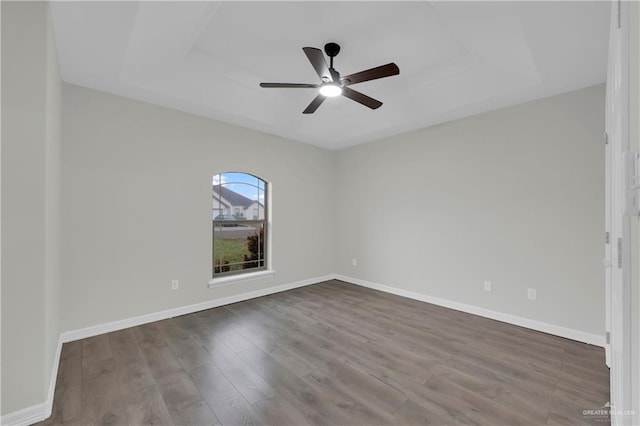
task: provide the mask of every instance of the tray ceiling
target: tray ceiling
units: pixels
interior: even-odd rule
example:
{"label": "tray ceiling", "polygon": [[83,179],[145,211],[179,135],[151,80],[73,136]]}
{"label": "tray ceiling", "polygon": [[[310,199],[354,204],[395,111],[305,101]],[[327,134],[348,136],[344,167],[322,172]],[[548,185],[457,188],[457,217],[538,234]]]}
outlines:
{"label": "tray ceiling", "polygon": [[[61,72],[64,81],[207,117],[331,149],[338,149],[463,117],[605,82],[610,2],[144,2],[55,2],[52,7]],[[333,40],[342,46],[334,67],[344,75],[394,61],[399,66],[401,75],[359,84],[352,87],[385,103],[381,108],[373,111],[343,97],[327,99],[314,115],[301,114],[316,93],[313,89],[262,89],[258,85],[260,81],[314,83],[319,80],[301,49],[305,46],[321,47]]]}

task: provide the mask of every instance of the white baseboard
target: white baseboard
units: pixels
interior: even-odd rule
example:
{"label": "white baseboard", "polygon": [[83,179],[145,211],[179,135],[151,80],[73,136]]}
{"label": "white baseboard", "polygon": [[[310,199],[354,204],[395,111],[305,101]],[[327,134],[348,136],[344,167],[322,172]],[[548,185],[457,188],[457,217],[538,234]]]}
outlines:
{"label": "white baseboard", "polygon": [[26,426],[44,420],[48,415],[45,418],[45,414],[47,410],[47,403],[41,403],[2,416],[0,424],[4,426]]}
{"label": "white baseboard", "polygon": [[53,400],[61,352],[63,342],[61,335],[58,340],[56,351],[54,358],[50,380],[47,400],[43,403],[34,405],[5,415],[0,418],[0,425],[7,426],[27,426],[45,420],[51,415],[53,406]]}
{"label": "white baseboard", "polygon": [[334,274],[335,279],[396,295],[413,299],[456,310],[503,322],[546,333],[593,345],[597,346],[604,347],[605,343],[604,336],[597,335],[526,318],[490,310],[445,299],[439,298],[405,290],[339,274]]}
{"label": "white baseboard", "polygon": [[174,308],[167,310],[143,315],[84,328],[65,332],[61,336],[63,343],[74,341],[144,324],[187,314],[243,301],[313,284],[328,280],[333,279],[333,275],[327,275],[318,277],[245,293],[195,304]]}
{"label": "white baseboard", "polygon": [[26,426],[44,420],[50,416],[52,411],[55,387],[62,347],[64,343],[132,327],[170,318],[243,301],[314,284],[333,279],[334,274],[304,280],[222,298],[134,317],[61,333],[59,338],[51,376],[47,400],[43,403],[37,404],[5,415],[0,418],[0,425],[7,426]]}
{"label": "white baseboard", "polygon": [[47,401],[45,403],[45,408],[44,417],[40,420],[43,420],[47,418],[51,415],[53,406],[53,400],[54,396],[58,370],[60,362],[62,346],[63,344],[62,335],[59,335],[58,341],[50,378]]}

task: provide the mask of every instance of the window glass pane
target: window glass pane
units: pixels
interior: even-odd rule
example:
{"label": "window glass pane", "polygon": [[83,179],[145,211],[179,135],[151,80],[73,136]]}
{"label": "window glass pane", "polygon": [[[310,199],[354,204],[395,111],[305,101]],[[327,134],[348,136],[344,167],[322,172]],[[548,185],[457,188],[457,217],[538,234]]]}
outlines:
{"label": "window glass pane", "polygon": [[252,175],[243,173],[221,173],[221,183],[224,185],[242,183],[255,187],[259,186],[260,179]]}
{"label": "window glass pane", "polygon": [[259,220],[264,220],[266,219],[265,214],[265,192],[263,189],[259,190],[258,190],[252,207],[257,211],[257,215]]}
{"label": "window glass pane", "polygon": [[216,192],[216,188],[219,184],[220,180],[220,175],[214,175],[212,180],[213,188],[213,194],[212,192],[213,200],[213,217],[215,218],[217,215],[222,214],[220,200],[218,195],[219,193],[219,188]]}
{"label": "window glass pane", "polygon": [[213,257],[214,274],[263,268],[265,264],[264,241],[264,224],[246,224],[228,223],[230,224],[216,222],[214,225]]}

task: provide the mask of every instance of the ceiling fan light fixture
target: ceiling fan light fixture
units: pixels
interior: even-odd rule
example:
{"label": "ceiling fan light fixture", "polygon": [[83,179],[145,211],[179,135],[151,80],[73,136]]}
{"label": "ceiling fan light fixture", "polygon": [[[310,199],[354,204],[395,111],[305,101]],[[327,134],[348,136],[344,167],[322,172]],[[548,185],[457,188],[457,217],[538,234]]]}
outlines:
{"label": "ceiling fan light fixture", "polygon": [[342,94],[342,88],[339,86],[335,84],[323,84],[319,89],[320,94],[321,94],[326,97],[334,97],[338,96]]}

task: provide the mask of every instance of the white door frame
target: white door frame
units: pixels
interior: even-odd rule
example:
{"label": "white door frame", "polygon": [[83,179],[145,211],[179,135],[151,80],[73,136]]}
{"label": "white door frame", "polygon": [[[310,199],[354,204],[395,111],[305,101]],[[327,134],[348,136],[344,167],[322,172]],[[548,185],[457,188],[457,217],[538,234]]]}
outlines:
{"label": "white door frame", "polygon": [[629,425],[632,417],[615,415],[622,410],[631,410],[631,254],[630,215],[638,214],[629,206],[626,190],[630,171],[625,171],[624,161],[630,148],[629,141],[629,74],[628,63],[629,53],[628,2],[612,1],[612,7],[607,79],[606,114],[606,131],[608,142],[606,150],[605,207],[606,230],[609,234],[609,244],[605,244],[606,314],[606,325],[609,338],[606,347],[607,362],[610,367],[610,382],[612,413],[611,420],[613,425]]}

